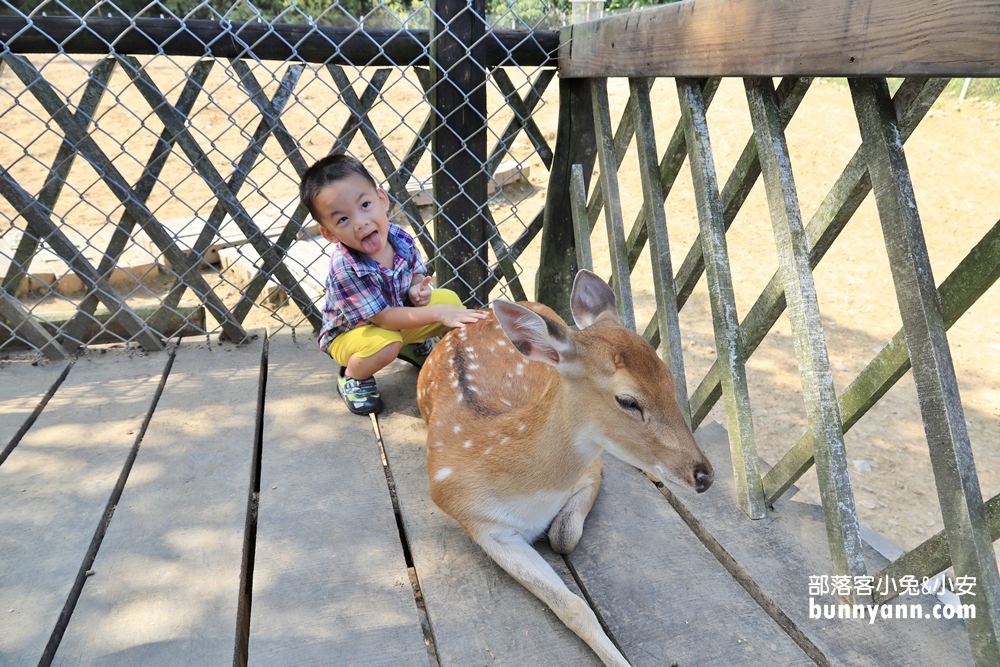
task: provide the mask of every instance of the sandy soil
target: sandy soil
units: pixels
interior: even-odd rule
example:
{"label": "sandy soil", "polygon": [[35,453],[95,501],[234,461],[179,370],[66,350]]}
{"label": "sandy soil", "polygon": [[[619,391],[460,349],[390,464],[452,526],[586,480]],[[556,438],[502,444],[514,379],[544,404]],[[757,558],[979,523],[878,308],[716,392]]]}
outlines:
{"label": "sandy soil", "polygon": [[[940,283],[994,223],[1000,210],[1000,175],[992,167],[992,157],[1000,153],[999,110],[992,105],[967,102],[960,110],[952,97],[938,104],[907,144],[907,154],[936,281]],[[861,521],[905,547],[913,547],[942,526],[912,375],[908,374],[845,436]],[[874,201],[870,195],[815,274],[834,380],[840,393],[901,325]],[[980,479],[986,498],[1000,492],[1000,389],[991,371],[1000,357],[1000,290],[993,288],[948,332]],[[807,221],[861,142],[848,90],[840,81],[824,80],[814,84],[787,131],[803,217]],[[766,460],[775,462],[805,430],[805,414],[787,317],[783,317],[747,364],[759,451]],[[38,192],[62,136],[9,69],[0,74],[0,154],[18,157],[4,166],[29,192]],[[228,71],[216,65],[191,116],[198,140],[223,177],[233,169],[229,159],[245,149],[259,117]],[[119,71],[98,114],[96,140],[131,184],[138,178],[161,126],[149,117],[149,108]],[[763,187],[758,183],[728,236],[739,313],[742,319],[778,266]],[[309,162],[325,153],[348,116],[329,73],[306,70],[282,119]],[[396,162],[404,155],[425,113],[417,80],[392,72],[370,117]],[[724,182],[752,131],[741,81],[723,83],[708,115],[717,171]],[[547,173],[523,133],[513,145],[513,155],[530,168],[530,181],[494,197],[490,207],[505,239],[513,240],[544,203]],[[86,165],[76,165],[54,211],[76,229],[95,231],[122,214],[119,202]],[[193,208],[207,214],[214,195],[183,159],[171,157],[149,205],[162,218],[191,216]],[[715,358],[707,291],[703,279],[680,316],[689,388],[692,392]],[[270,140],[241,195],[248,207],[294,195],[297,178],[275,141]],[[676,268],[697,235],[697,223],[688,167],[684,168],[667,201],[668,228]],[[673,83],[664,79],[653,88],[659,148],[664,146],[679,117]],[[619,174],[626,225],[635,219],[641,200],[633,146]],[[643,257],[632,278],[640,327],[652,318],[654,306],[648,256]],[[86,70],[58,58],[46,66],[45,75],[78,100]],[[161,59],[150,68],[154,80],[172,102],[179,94],[185,68]],[[549,144],[554,146],[558,88],[554,83],[534,117]],[[302,323],[293,307],[273,313],[263,307],[251,316],[250,326],[274,326],[280,322]],[[608,277],[607,236],[600,222],[592,237],[598,272]],[[522,282],[529,295],[533,292],[538,240],[521,257]],[[618,118],[627,98],[627,81],[611,81],[612,118]],[[504,108],[490,118],[491,146],[512,114]],[[350,147],[379,174],[377,162],[359,134]],[[66,307],[65,297],[27,297],[33,308]],[[15,211],[1,202],[0,235],[8,232]],[[278,84],[258,65],[253,71],[271,96]],[[812,472],[799,484],[806,494],[819,496]],[[221,287],[226,303],[235,303],[238,286]],[[491,88],[490,109],[500,109],[498,92]],[[425,155],[416,172],[430,173],[430,159]],[[524,95],[524,76],[511,75]],[[37,136],[26,152],[16,145]],[[720,406],[709,417],[725,422]],[[131,300],[156,299],[155,295],[134,294]]]}

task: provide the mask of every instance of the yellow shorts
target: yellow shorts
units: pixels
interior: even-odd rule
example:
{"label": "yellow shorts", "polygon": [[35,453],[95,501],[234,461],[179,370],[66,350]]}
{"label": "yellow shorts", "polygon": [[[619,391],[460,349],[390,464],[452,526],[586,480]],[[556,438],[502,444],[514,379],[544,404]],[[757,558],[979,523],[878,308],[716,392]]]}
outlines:
{"label": "yellow shorts", "polygon": [[[398,342],[404,345],[422,342],[428,338],[446,333],[450,329],[441,323],[434,323],[421,327],[399,331],[385,329],[372,324],[367,324],[341,334],[332,340],[328,348],[330,356],[342,366],[347,366],[350,358],[355,355],[362,358],[370,357],[388,345]],[[429,305],[448,304],[464,307],[456,293],[447,289],[433,289]]]}

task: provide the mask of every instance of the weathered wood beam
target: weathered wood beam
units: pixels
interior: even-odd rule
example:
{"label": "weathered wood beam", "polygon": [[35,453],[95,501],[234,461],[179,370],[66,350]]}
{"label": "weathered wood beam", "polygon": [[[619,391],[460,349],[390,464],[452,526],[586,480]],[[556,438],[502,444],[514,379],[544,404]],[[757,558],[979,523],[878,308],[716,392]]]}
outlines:
{"label": "weathered wood beam", "polygon": [[[896,560],[875,575],[876,580],[897,580],[906,575],[914,575],[920,582],[925,577],[931,577],[947,569],[952,563],[946,532],[942,530]],[[1000,494],[984,502],[984,511],[990,530],[990,539],[994,541],[1000,538]],[[873,603],[884,604],[897,597],[903,591],[897,590],[877,591],[873,596]]]}
{"label": "weathered wood beam", "polygon": [[709,288],[717,357],[724,360],[722,381],[738,505],[750,518],[759,519],[766,515],[753,426],[742,339],[740,333],[724,225],[722,203],[711,146],[701,85],[694,79],[677,79],[677,87],[681,110],[685,121],[686,141],[696,199],[700,230],[700,239],[706,264],[706,276]]}
{"label": "weathered wood beam", "polygon": [[[662,357],[671,369],[675,382],[675,396],[685,420],[690,427],[691,421],[675,288],[664,203],[665,198],[660,180],[650,91],[652,79],[630,79],[630,88],[635,101],[638,165],[643,193],[643,226],[647,231],[650,248],[650,260],[656,306],[655,318],[658,323],[658,330],[665,332]],[[635,265],[628,258],[629,270]]]}
{"label": "weathered wood beam", "polygon": [[976,577],[977,618],[966,620],[976,665],[1000,665],[1000,581],[952,358],[945,333],[940,298],[936,288],[895,113],[885,79],[850,79],[850,86],[888,254],[911,362],[943,519],[956,574]]}
{"label": "weathered wood beam", "polygon": [[1000,77],[1000,0],[958,0],[923,2],[900,0],[689,0],[563,28],[559,56],[561,77],[568,77],[845,76],[907,76]]}
{"label": "weathered wood beam", "polygon": [[570,204],[574,227],[577,265],[581,269],[593,270],[593,258],[590,241],[590,227],[587,219],[586,196],[586,189],[582,165],[576,164],[571,168],[570,195]]}
{"label": "weathered wood beam", "polygon": [[[752,134],[721,192],[724,226],[727,232],[760,174],[760,168],[755,139]],[[704,272],[704,257],[700,240],[696,238],[675,275],[677,302],[677,309],[681,310]],[[686,154],[686,145],[683,132],[683,125],[679,123],[660,164],[660,176],[666,198],[679,172]],[[781,107],[782,126],[787,126],[811,84],[812,80],[786,76],[778,86],[777,92]],[[647,236],[644,213],[640,211],[629,237],[629,265],[634,268]],[[660,333],[655,317],[647,327],[643,335],[654,347],[659,345]],[[703,94],[707,108],[720,82],[720,79],[707,79]],[[695,418],[694,426],[701,421]],[[753,351],[748,346],[747,355]]]}
{"label": "weathered wood beam", "polygon": [[[862,150],[859,148],[813,216],[806,228],[810,246],[810,261],[814,268],[822,259],[870,191],[871,184]],[[776,272],[743,320],[741,330],[745,353],[750,356],[785,309],[785,295],[780,275]],[[906,141],[947,83],[949,79],[924,79],[910,78],[904,82],[893,99],[902,139]],[[721,396],[720,362],[716,361],[691,397],[692,414],[694,425],[700,424]],[[685,292],[685,286],[694,287],[700,274],[700,254],[696,255],[693,250],[677,273],[679,308],[690,291]],[[727,222],[730,209],[726,193],[733,181],[732,177],[723,191]],[[773,502],[774,495],[767,494],[768,503]],[[780,463],[765,478],[771,477]],[[754,163],[758,159],[754,150]],[[759,164],[755,168],[759,172]]]}
{"label": "weathered wood beam", "polygon": [[4,291],[0,291],[0,321],[6,320],[10,330],[9,334],[0,330],[0,343],[13,338],[21,337],[40,351],[47,359],[65,359],[69,357],[68,353],[58,341],[47,331],[23,308],[22,304]]}
{"label": "weathered wood beam", "polygon": [[[809,255],[809,246],[802,219],[783,122],[780,116],[780,104],[770,78],[745,79],[748,102],[784,285],[809,427],[813,437],[818,480],[833,567],[836,574],[858,577],[867,573],[838,406]],[[871,597],[854,592],[850,602],[854,604],[868,604]]]}
{"label": "weathered wood beam", "polygon": [[598,154],[600,169],[600,182],[605,204],[605,216],[608,238],[608,246],[611,254],[612,276],[611,283],[616,295],[618,311],[624,325],[633,331],[636,329],[630,275],[627,259],[625,238],[615,152],[615,142],[611,127],[610,110],[606,79],[599,78],[591,80]]}
{"label": "weathered wood beam", "polygon": [[[949,329],[1000,277],[1000,222],[998,222],[970,252],[938,287],[945,330]],[[841,395],[839,400],[844,433],[860,420],[910,368],[909,352],[906,346],[904,331],[900,329]],[[765,498],[769,505],[775,502],[814,463],[812,436],[807,431],[764,477]]]}

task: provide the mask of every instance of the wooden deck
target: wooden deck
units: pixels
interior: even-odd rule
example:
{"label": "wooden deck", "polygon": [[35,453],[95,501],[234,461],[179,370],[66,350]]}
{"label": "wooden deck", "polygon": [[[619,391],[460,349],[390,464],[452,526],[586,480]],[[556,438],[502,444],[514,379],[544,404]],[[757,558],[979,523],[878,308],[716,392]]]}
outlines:
{"label": "wooden deck", "polygon": [[[415,370],[399,361],[378,376],[388,410],[376,420],[350,415],[335,393],[335,368],[316,351],[313,341],[281,335],[240,347],[187,339],[172,353],[93,352],[69,365],[0,364],[0,623],[0,665],[324,665],[574,667],[600,664],[587,647],[535,599],[489,561],[456,524],[429,501],[423,429],[414,401]],[[578,549],[567,559],[537,547],[573,589],[584,593],[633,665],[957,665],[972,664],[963,624],[939,619],[809,619],[809,575],[831,574],[822,509],[787,499],[761,521],[749,521],[736,509],[726,433],[713,423],[697,433],[716,469],[716,485],[702,497],[673,485],[659,488],[633,469],[609,458],[602,490]],[[869,572],[886,562],[869,548]],[[937,600],[923,596],[918,600],[928,612]]]}

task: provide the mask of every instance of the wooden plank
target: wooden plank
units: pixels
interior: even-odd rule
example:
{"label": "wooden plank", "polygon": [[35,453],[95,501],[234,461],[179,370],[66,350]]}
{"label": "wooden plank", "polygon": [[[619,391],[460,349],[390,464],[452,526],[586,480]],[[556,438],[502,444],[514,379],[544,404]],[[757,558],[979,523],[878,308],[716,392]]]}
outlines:
{"label": "wooden plank", "polygon": [[[960,620],[928,619],[938,598],[928,595],[902,598],[907,604],[920,603],[926,617],[918,619],[879,618],[869,623],[868,610],[864,619],[831,619],[810,617],[810,597],[819,605],[840,603],[831,595],[810,595],[810,577],[832,575],[822,507],[793,500],[783,500],[761,521],[747,521],[736,505],[727,434],[719,424],[712,422],[696,431],[696,438],[715,468],[716,482],[708,492],[689,501],[675,496],[686,522],[704,535],[702,542],[713,542],[735,560],[761,594],[777,605],[797,632],[801,632],[827,659],[827,664],[875,667],[926,665],[972,665],[972,659],[965,630]],[[865,543],[863,549],[869,572],[876,572],[887,564],[886,559]]]}
{"label": "wooden plank", "polygon": [[[675,663],[682,665],[760,665],[764,657],[769,665],[812,665],[812,660],[732,577],[691,532],[647,477],[632,467],[605,454],[602,489],[588,518],[582,540],[569,560],[633,667],[661,667]],[[694,494],[681,491],[686,501]],[[690,499],[692,504],[700,503],[702,497]]]}
{"label": "wooden plank", "polygon": [[256,426],[256,403],[262,342],[260,338],[244,346],[220,346],[213,343],[185,344],[178,348],[172,369],[97,557],[53,663],[57,665],[124,664],[164,665],[232,665],[248,486]]}
{"label": "wooden plank", "polygon": [[[0,468],[0,598],[4,601],[0,621],[0,655],[6,665],[38,665],[74,585],[125,462],[139,432],[168,359],[167,355],[134,355],[119,349],[104,355],[78,360],[43,412]],[[28,370],[15,363],[16,369],[0,371],[4,396],[0,415],[11,409],[19,416],[35,407],[40,392],[52,382],[55,369],[31,369],[40,375],[29,379]],[[16,382],[8,385],[6,373],[11,372]],[[24,389],[23,398],[11,395]]]}
{"label": "wooden plank", "polygon": [[731,445],[740,465],[734,466],[740,506],[752,519],[762,518],[765,513],[745,366],[745,357],[738,319],[726,240],[722,201],[718,187],[701,86],[694,80],[677,79],[677,90],[685,125],[686,141],[696,198],[700,230],[699,239],[703,249],[706,277],[709,288],[717,357],[724,361],[722,384],[725,397],[727,420],[731,433]]}
{"label": "wooden plank", "polygon": [[249,665],[333,664],[338,665],[428,665],[428,657],[372,422],[349,413],[336,394],[336,364],[323,364],[311,340],[296,344],[288,334],[269,340],[259,503],[249,646]]}
{"label": "wooden plank", "polygon": [[1000,580],[957,381],[944,326],[940,297],[936,288],[896,118],[885,79],[849,80],[860,128],[907,343],[942,514],[956,575],[976,577],[978,617],[968,621],[977,665],[1000,664]]}
{"label": "wooden plank", "polygon": [[[402,517],[435,640],[441,667],[544,665],[548,667],[600,666],[599,659],[582,640],[565,627],[552,611],[497,566],[452,519],[439,510],[430,499],[426,462],[426,429],[415,404],[416,371],[399,361],[377,377],[386,408],[378,420],[385,450],[396,488]],[[539,542],[535,547],[566,580],[569,576],[563,561]],[[566,585],[579,592],[570,578]]]}
{"label": "wooden plank", "polygon": [[915,3],[907,0],[688,0],[681,2],[566,27],[562,30],[559,58],[561,77],[822,76],[1000,76],[1000,0],[957,0]]}

